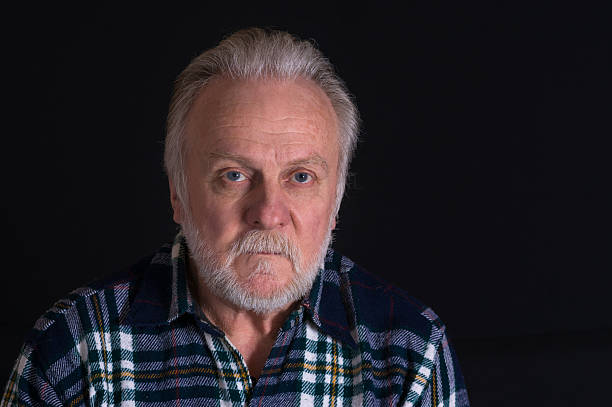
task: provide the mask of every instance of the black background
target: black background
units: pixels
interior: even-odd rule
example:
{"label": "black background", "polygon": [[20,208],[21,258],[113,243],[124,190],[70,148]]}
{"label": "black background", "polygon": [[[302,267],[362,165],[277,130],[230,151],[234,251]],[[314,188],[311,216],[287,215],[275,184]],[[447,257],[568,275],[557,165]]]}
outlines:
{"label": "black background", "polygon": [[73,289],[130,264],[173,238],[174,231],[162,161],[165,118],[173,80],[191,59],[236,29],[254,25],[286,29],[304,38],[314,38],[354,94],[363,119],[362,137],[352,169],[351,186],[342,208],[334,247],[366,268],[395,283],[434,308],[447,325],[458,354],[473,405],[584,405],[605,402],[612,355],[612,325],[609,301],[611,261],[610,182],[610,23],[612,15],[604,7],[482,4],[475,5],[411,3],[401,9],[305,4],[270,8],[158,6],[136,7],[27,7],[4,11],[4,120],[2,146],[4,184],[2,214],[4,260],[1,328],[0,380],[5,381],[27,330],[52,303]]}

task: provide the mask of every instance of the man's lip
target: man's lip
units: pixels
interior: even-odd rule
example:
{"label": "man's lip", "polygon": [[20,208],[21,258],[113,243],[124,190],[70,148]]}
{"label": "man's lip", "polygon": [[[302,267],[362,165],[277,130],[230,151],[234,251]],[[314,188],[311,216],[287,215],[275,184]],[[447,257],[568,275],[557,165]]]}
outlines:
{"label": "man's lip", "polygon": [[249,254],[258,255],[283,255],[279,252],[253,252]]}

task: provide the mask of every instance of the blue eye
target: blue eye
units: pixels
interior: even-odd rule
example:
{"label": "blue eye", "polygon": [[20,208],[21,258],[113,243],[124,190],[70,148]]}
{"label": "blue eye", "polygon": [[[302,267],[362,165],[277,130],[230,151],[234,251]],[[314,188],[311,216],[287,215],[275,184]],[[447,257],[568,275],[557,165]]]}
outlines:
{"label": "blue eye", "polygon": [[294,180],[299,183],[306,183],[310,181],[312,177],[310,174],[303,172],[298,172],[293,175]]}
{"label": "blue eye", "polygon": [[225,173],[225,178],[231,181],[237,182],[238,181],[242,181],[247,178],[241,172],[237,171],[229,171]]}

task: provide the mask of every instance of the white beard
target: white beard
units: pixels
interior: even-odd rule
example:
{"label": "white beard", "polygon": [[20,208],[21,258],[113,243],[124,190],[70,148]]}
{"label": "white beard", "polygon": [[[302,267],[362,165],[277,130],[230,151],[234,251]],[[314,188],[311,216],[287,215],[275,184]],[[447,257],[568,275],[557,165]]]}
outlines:
{"label": "white beard", "polygon": [[[266,314],[280,309],[305,297],[310,290],[319,270],[324,267],[325,256],[332,237],[332,228],[330,227],[319,249],[312,258],[303,260],[299,247],[282,233],[257,230],[251,230],[236,240],[227,252],[219,254],[214,252],[213,247],[199,232],[192,221],[191,216],[186,216],[182,229],[193,260],[198,270],[198,276],[204,283],[209,291],[222,298],[241,309],[253,311],[260,314]],[[273,275],[274,271],[272,263],[264,259],[258,261],[254,271],[247,278],[247,282],[240,282],[233,266],[235,260],[239,255],[257,253],[261,252],[281,254],[289,260],[293,267],[294,274],[289,282],[285,286],[277,288],[266,295],[257,292],[249,282],[256,276],[264,274]]]}

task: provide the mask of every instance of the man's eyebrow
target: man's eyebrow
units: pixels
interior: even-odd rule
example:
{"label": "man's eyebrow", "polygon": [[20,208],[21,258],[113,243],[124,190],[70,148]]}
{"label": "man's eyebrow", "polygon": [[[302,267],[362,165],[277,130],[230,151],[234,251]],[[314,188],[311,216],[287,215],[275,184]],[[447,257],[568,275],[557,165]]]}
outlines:
{"label": "man's eyebrow", "polygon": [[328,170],[327,162],[324,158],[317,154],[312,155],[305,158],[294,160],[288,163],[289,166],[310,165],[317,165],[323,168],[324,172]]}
{"label": "man's eyebrow", "polygon": [[[294,160],[287,163],[287,166],[291,166],[293,167],[303,165],[316,165],[322,167],[324,171],[328,172],[328,165],[326,160],[318,154],[314,154],[307,157]],[[230,153],[222,152],[210,152],[208,155],[211,161],[225,159],[237,162],[241,164],[246,166],[250,166],[251,162],[248,158],[238,155]]]}
{"label": "man's eyebrow", "polygon": [[229,153],[221,152],[210,152],[208,155],[211,160],[218,160],[225,159],[234,161],[247,165],[249,164],[249,160],[245,157],[242,156]]}
{"label": "man's eyebrow", "polygon": [[226,152],[211,152],[208,154],[209,160],[209,165],[208,163],[209,168],[215,167],[215,162],[224,160],[228,160],[238,164],[243,167],[248,168],[252,168],[256,166],[253,161],[246,157],[239,155]]}

